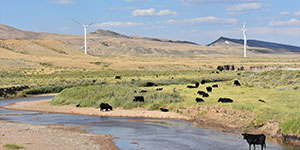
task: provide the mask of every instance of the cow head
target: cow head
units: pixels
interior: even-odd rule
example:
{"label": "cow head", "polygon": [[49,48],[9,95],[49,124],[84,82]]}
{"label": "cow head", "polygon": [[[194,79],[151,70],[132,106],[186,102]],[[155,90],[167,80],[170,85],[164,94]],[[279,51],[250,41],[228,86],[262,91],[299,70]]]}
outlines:
{"label": "cow head", "polygon": [[245,138],[243,139],[247,139],[248,135],[247,133],[242,133],[241,135]]}

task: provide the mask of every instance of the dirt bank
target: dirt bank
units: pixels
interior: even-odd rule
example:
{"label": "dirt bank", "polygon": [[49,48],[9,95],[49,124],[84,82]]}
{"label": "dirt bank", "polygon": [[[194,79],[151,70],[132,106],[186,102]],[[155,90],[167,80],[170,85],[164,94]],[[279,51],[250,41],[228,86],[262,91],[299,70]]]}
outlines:
{"label": "dirt bank", "polygon": [[83,150],[88,149],[93,150],[97,150],[101,149],[106,150],[117,150],[118,148],[114,145],[113,140],[113,136],[109,135],[90,134],[81,129],[86,127],[76,127],[72,126],[72,127],[60,125],[34,125],[21,123],[17,123],[4,121],[0,121],[0,149],[5,149],[2,145],[9,144],[14,144],[25,147],[22,149],[35,150],[55,150],[53,149],[60,150],[75,150],[73,149]]}

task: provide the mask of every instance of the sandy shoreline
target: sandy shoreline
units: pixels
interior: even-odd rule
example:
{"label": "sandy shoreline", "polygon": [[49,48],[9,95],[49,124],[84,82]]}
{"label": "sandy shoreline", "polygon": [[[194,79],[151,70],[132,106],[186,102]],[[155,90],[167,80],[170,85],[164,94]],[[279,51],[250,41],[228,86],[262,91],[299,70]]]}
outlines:
{"label": "sandy shoreline", "polygon": [[144,109],[136,109],[126,110],[117,108],[112,111],[104,112],[100,112],[99,109],[95,108],[79,107],[80,108],[73,106],[56,106],[50,105],[51,100],[42,100],[38,101],[34,101],[24,102],[13,103],[9,105],[5,106],[2,107],[6,109],[22,110],[33,111],[37,111],[47,113],[59,113],[72,114],[85,115],[100,116],[121,117],[138,117],[153,118],[174,119],[185,120],[189,120],[192,118],[173,112],[149,111]]}
{"label": "sandy shoreline", "polygon": [[5,149],[2,145],[9,144],[14,144],[25,147],[21,149],[36,150],[75,150],[73,149],[83,150],[87,149],[92,150],[97,150],[101,149],[106,150],[117,150],[118,148],[114,145],[113,141],[113,137],[110,135],[106,135],[94,134],[86,133],[82,128],[86,127],[81,127],[77,126],[77,127],[72,126],[72,127],[60,125],[36,125],[21,123],[10,122],[4,121],[0,121],[0,149]]}

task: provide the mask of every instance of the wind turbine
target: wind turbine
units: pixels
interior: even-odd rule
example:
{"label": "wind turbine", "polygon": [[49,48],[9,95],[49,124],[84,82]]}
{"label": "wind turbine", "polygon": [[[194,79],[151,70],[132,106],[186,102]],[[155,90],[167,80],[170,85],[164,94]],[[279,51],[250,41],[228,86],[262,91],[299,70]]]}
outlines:
{"label": "wind turbine", "polygon": [[80,25],[84,28],[84,46],[85,44],[84,48],[85,46],[84,53],[87,54],[87,38],[86,34],[87,32],[87,28],[94,23],[95,23],[95,21],[90,23],[86,25],[81,24],[81,23],[76,20],[72,18],[71,18],[74,22],[79,24]]}
{"label": "wind turbine", "polygon": [[247,16],[247,18],[243,25],[242,32],[243,30],[244,44],[244,57],[247,57],[246,51],[247,47],[247,43],[246,30],[247,32],[246,26],[248,18]]}

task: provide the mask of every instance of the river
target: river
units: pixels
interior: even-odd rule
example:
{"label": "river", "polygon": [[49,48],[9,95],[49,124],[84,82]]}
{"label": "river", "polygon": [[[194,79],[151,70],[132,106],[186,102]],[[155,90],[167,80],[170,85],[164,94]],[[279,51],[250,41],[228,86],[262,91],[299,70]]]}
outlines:
{"label": "river", "polygon": [[[232,134],[219,131],[212,129],[206,129],[195,126],[190,122],[187,121],[164,119],[130,118],[131,117],[105,117],[93,116],[75,115],[51,113],[42,113],[30,111],[23,111],[2,109],[0,108],[0,120],[4,120],[11,121],[34,124],[62,124],[70,126],[90,126],[86,131],[90,133],[103,134],[110,134],[115,137],[119,137],[119,139],[114,139],[114,144],[122,150],[191,150],[248,150],[248,145],[241,135]],[[5,100],[0,100],[0,107],[14,102],[30,101],[46,99],[50,99],[54,97],[44,96],[42,97],[21,98]],[[267,142],[267,150],[299,150],[300,148],[285,147],[277,143]],[[260,149],[260,146],[255,146],[259,149]]]}

